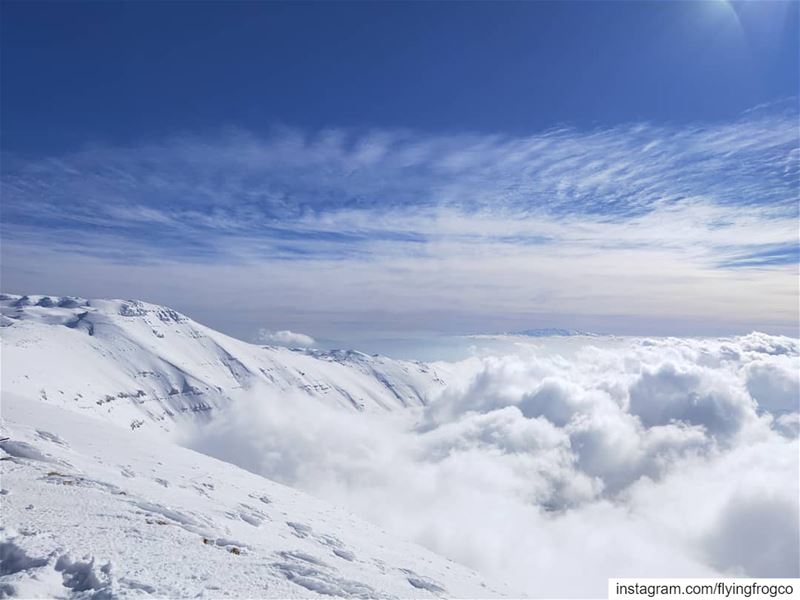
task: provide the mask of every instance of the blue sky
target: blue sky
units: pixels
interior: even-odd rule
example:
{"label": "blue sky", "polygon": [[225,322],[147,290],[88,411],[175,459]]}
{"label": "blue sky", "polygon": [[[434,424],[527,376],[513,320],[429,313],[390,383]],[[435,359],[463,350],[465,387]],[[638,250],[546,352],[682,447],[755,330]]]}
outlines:
{"label": "blue sky", "polygon": [[2,278],[5,291],[135,297],[170,304],[221,329],[251,340],[259,329],[290,329],[345,343],[416,334],[476,332],[558,326],[629,333],[706,334],[753,330],[797,332],[799,3],[715,2],[454,3],[77,3],[2,3]]}
{"label": "blue sky", "polygon": [[47,3],[3,2],[3,148],[33,154],[67,151],[89,140],[122,143],[183,132],[212,132],[222,126],[237,126],[262,135],[279,123],[311,131],[332,127],[410,129],[441,133],[479,132],[525,135],[566,123],[581,128],[641,121],[671,122],[714,121],[734,118],[748,108],[798,93],[798,3],[743,2],[709,2],[323,3],[209,2]]}

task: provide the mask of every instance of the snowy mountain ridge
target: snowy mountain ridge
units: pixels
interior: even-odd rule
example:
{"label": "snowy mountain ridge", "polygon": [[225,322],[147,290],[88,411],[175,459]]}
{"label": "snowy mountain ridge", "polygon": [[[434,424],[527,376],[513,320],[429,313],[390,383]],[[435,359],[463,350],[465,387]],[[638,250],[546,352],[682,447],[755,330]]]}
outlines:
{"label": "snowy mountain ridge", "polygon": [[347,351],[300,350],[249,344],[214,331],[167,307],[136,301],[3,294],[0,298],[2,356],[0,408],[0,597],[95,599],[154,597],[344,598],[371,599],[464,597],[469,598],[507,597],[509,592],[467,568],[412,543],[394,537],[343,509],[231,464],[174,443],[181,431],[213,421],[216,414],[250,398],[282,409],[280,401],[313,399],[347,418],[362,412],[413,414],[427,403],[429,393],[446,385],[433,366]]}
{"label": "snowy mountain ridge", "polygon": [[257,385],[278,395],[300,393],[344,409],[363,411],[388,411],[425,406],[431,393],[444,387],[446,374],[424,363],[397,360],[350,351],[323,351],[255,345],[228,336],[200,324],[170,308],[135,300],[88,300],[84,298],[4,294],[0,296],[0,336],[2,340],[2,386],[7,391],[98,415],[135,429],[141,427],[171,431],[177,419],[210,419],[210,414],[226,406],[239,391]]}

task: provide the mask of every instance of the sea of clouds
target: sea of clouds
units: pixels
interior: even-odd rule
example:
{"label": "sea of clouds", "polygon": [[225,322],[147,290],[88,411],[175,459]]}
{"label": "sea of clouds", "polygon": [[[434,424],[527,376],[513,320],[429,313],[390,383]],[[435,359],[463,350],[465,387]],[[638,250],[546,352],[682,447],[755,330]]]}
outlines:
{"label": "sea of clouds", "polygon": [[421,413],[373,415],[340,411],[303,396],[268,397],[256,389],[227,416],[186,435],[189,446],[346,507],[389,530],[533,596],[594,597],[605,595],[607,577],[800,576],[799,469],[798,449],[800,381],[800,346],[795,339],[756,333],[729,339],[628,338],[512,339],[460,362],[436,364],[450,383]]}

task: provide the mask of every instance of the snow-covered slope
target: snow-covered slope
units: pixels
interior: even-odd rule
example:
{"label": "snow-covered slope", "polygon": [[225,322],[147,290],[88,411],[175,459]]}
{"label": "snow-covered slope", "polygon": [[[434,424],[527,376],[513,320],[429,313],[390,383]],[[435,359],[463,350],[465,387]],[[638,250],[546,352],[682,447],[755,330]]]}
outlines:
{"label": "snow-covered slope", "polygon": [[298,350],[249,344],[211,330],[168,308],[136,301],[83,299],[68,297],[1,295],[1,362],[0,481],[0,596],[102,598],[134,596],[189,597],[304,597],[333,596],[350,598],[437,597],[493,597],[505,595],[474,572],[412,544],[394,538],[340,509],[227,463],[176,445],[168,432],[180,432],[197,420],[208,421],[247,396],[266,402],[297,399],[298,393],[345,412],[415,409],[426,405],[428,393],[445,385],[433,366],[347,351]]}
{"label": "snow-covered slope", "polygon": [[77,598],[148,597],[319,597],[370,598],[499,597],[505,593],[474,572],[412,544],[398,540],[342,510],[231,465],[166,442],[143,431],[132,431],[93,417],[56,407],[37,399],[3,393],[0,453],[2,523],[0,527],[0,596]]}
{"label": "snow-covered slope", "polygon": [[0,296],[2,351],[2,389],[27,397],[37,397],[54,404],[93,413],[129,427],[170,431],[179,419],[205,419],[231,401],[238,391],[256,385],[276,395],[302,393],[348,410],[380,411],[425,405],[429,393],[442,388],[444,381],[434,367],[418,362],[401,361],[349,351],[296,350],[250,344],[212,330],[171,309],[138,301],[112,300],[87,300],[73,297],[23,296],[4,294]]}

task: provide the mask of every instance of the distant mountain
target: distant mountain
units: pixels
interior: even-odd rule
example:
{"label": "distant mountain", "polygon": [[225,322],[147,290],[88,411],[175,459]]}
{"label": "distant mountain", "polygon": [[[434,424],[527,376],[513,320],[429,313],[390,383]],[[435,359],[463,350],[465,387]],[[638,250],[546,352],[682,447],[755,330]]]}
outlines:
{"label": "distant mountain", "polygon": [[604,334],[600,334],[579,330],[560,328],[539,328],[535,329],[529,329],[523,330],[489,334],[477,334],[469,337],[486,338],[512,336],[537,337],[560,337],[583,336],[597,337]]}
{"label": "distant mountain", "polygon": [[88,300],[84,298],[0,294],[0,334],[2,338],[2,386],[3,390],[85,412],[90,412],[133,428],[171,430],[176,419],[209,419],[212,412],[225,408],[237,391],[257,384],[278,394],[301,393],[342,408],[360,411],[387,411],[425,406],[430,393],[445,386],[445,372],[421,362],[395,360],[354,351],[297,349],[250,344],[215,331],[167,307],[134,300]]}
{"label": "distant mountain", "polygon": [[597,336],[598,334],[580,330],[557,328],[540,328],[536,329],[529,329],[512,332],[505,335],[514,335],[532,337],[552,337],[575,336]]}

